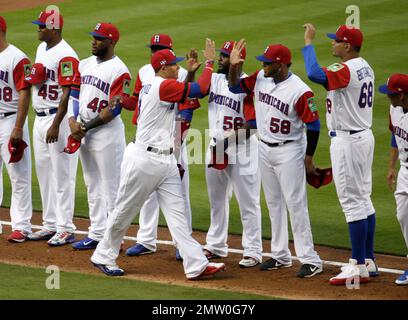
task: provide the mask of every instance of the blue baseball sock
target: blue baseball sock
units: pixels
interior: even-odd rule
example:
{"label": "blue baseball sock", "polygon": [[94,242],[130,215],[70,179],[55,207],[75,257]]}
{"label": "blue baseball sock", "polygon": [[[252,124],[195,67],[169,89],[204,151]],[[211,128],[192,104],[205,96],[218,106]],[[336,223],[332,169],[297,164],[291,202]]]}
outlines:
{"label": "blue baseball sock", "polygon": [[367,218],[362,220],[356,221],[349,223],[349,230],[352,248],[352,258],[357,260],[357,264],[365,264],[365,252],[366,248],[367,230]]}
{"label": "blue baseball sock", "polygon": [[365,254],[366,258],[372,259],[374,260],[375,259],[374,254],[374,238],[376,222],[376,218],[375,213],[367,217],[367,234],[366,245]]}

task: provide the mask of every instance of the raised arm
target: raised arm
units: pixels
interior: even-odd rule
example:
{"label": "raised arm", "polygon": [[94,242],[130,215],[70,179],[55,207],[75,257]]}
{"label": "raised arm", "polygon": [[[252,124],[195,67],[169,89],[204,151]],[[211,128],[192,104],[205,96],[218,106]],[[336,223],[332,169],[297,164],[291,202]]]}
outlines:
{"label": "raised arm", "polygon": [[241,58],[241,53],[244,48],[245,48],[246,44],[246,43],[245,39],[240,39],[234,46],[231,52],[230,57],[230,67],[228,77],[229,86],[230,88],[234,88],[238,86],[240,81],[240,76],[244,59]]}

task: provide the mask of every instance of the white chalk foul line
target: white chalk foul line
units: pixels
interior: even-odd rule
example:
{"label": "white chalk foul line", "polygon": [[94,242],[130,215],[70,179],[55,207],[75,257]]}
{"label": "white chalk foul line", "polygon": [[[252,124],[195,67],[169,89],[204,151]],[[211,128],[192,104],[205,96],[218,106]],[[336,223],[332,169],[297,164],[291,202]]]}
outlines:
{"label": "white chalk foul line", "polygon": [[[379,271],[382,272],[394,274],[403,274],[404,270],[393,269],[385,268],[378,268]],[[347,263],[338,262],[334,261],[328,261],[322,260],[323,264],[341,267],[347,265]],[[174,243],[171,241],[161,240],[157,240],[158,245],[159,244],[168,245],[174,246]],[[239,254],[243,254],[243,250],[230,248],[227,252]],[[77,230],[73,233],[81,235],[87,235],[88,233],[89,232]],[[136,237],[126,236],[125,235],[124,240],[137,241]],[[11,226],[11,222],[5,221],[0,221],[0,224],[7,225]],[[32,225],[32,229],[42,229],[42,226],[34,225]],[[262,256],[267,257],[271,257],[271,253],[263,253]],[[293,261],[294,260],[299,261],[298,257],[292,256]]]}

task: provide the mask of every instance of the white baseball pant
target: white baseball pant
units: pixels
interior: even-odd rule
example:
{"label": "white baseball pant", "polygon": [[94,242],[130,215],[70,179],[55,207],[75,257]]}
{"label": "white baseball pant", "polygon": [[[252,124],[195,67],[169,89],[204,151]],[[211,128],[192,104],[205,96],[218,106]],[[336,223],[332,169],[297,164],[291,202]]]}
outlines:
{"label": "white baseball pant", "polygon": [[408,250],[408,168],[401,165],[398,175],[396,190],[394,194],[395,196],[397,208],[397,216],[407,248]]}
{"label": "white baseball pant", "polygon": [[202,274],[209,262],[203,252],[200,244],[191,237],[185,213],[185,204],[182,194],[181,182],[174,155],[165,155],[147,151],[147,146],[132,142],[126,148],[122,164],[120,184],[114,212],[108,219],[107,227],[103,239],[98,245],[91,259],[95,263],[109,265],[116,265],[116,260],[118,256],[122,240],[129,226],[140,211],[141,207],[153,191],[157,191],[158,201],[165,217],[171,234],[183,258],[183,264],[185,273],[188,279]]}
{"label": "white baseball pant", "polygon": [[347,223],[364,219],[373,214],[375,210],[371,201],[372,181],[371,169],[373,160],[374,150],[374,137],[371,130],[368,129],[351,135],[348,131],[340,131],[336,130],[336,136],[331,139],[330,153],[334,180],[338,198],[346,218]]}
{"label": "white baseball pant", "polygon": [[84,175],[84,179],[87,189],[90,224],[88,236],[92,239],[98,241],[102,240],[105,231],[107,219],[109,215],[113,214],[120,178],[120,169],[123,158],[124,151],[126,147],[124,124],[118,116],[114,120],[102,126],[89,131],[82,141],[83,143],[80,148],[80,157]]}
{"label": "white baseball pant", "polygon": [[[139,219],[139,228],[137,234],[137,243],[141,244],[148,249],[152,251],[156,251],[157,231],[160,209],[158,201],[157,193],[154,191],[149,197],[147,201],[144,204],[140,212]],[[189,174],[188,163],[187,148],[185,143],[183,143],[181,148],[180,157],[180,163],[185,170],[184,176],[182,180],[182,191],[186,209],[185,213],[188,223],[190,234],[192,233],[192,218],[190,201],[189,190]]]}
{"label": "white baseball pant", "polygon": [[[0,118],[0,167],[1,169],[4,161],[11,183],[12,191],[11,198],[10,213],[13,230],[19,230],[31,233],[32,202],[31,183],[31,160],[30,141],[27,120],[25,123],[23,129],[23,140],[27,143],[28,147],[24,151],[22,159],[15,163],[9,163],[10,155],[8,148],[8,144],[11,133],[15,125],[16,118],[16,114],[4,118]],[[3,191],[2,181],[0,181],[1,189],[0,204],[2,203]]]}
{"label": "white baseball pant", "polygon": [[[239,205],[242,224],[243,226],[242,238],[243,256],[249,256],[262,263],[262,236],[260,199],[261,179],[258,161],[258,143],[254,136],[251,140],[252,145],[247,162],[240,161],[243,157],[237,157],[236,163],[228,165],[225,169],[221,170],[206,167],[206,174],[207,188],[211,210],[211,223],[208,231],[204,248],[219,256],[224,257],[228,256],[228,246],[227,242],[228,236],[229,214],[229,202],[232,196],[232,190],[234,191]],[[249,165],[255,166],[255,171],[251,172],[246,172]]]}
{"label": "white baseball pant", "polygon": [[268,208],[272,227],[271,251],[272,257],[281,263],[286,264],[291,263],[291,253],[288,246],[289,243],[287,209],[289,212],[296,255],[302,264],[310,264],[320,267],[322,266],[322,262],[314,247],[307,202],[306,179],[304,160],[305,154],[305,142],[303,139],[299,141],[295,141],[276,147],[271,147],[260,141],[259,150],[259,160],[263,187]]}
{"label": "white baseball pant", "polygon": [[33,140],[36,171],[41,194],[43,214],[43,224],[44,228],[51,231],[64,232],[75,232],[75,227],[73,220],[75,197],[75,186],[78,158],[78,154],[67,154],[62,151],[66,145],[68,137],[70,133],[67,117],[64,118],[60,125],[59,132],[58,141],[54,143],[46,143],[46,134],[54,119],[54,115],[40,117],[36,116],[34,124],[33,135]]}

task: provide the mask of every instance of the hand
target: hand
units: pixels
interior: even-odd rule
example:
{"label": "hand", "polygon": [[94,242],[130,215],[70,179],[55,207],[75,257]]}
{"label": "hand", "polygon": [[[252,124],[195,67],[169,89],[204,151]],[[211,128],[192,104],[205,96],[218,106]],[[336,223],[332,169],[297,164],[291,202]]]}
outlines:
{"label": "hand", "polygon": [[396,169],[394,168],[390,168],[388,169],[387,178],[387,184],[390,191],[393,191],[395,188],[397,173]]}
{"label": "hand", "polygon": [[303,25],[303,26],[305,30],[304,38],[305,42],[305,45],[310,45],[314,39],[315,38],[316,30],[312,23],[307,23]]}
{"label": "hand", "polygon": [[70,120],[69,123],[69,125],[72,135],[76,140],[81,141],[82,138],[86,135],[86,131],[85,131],[83,126],[78,122],[74,120]]}
{"label": "hand", "polygon": [[177,165],[179,172],[179,173],[181,180],[183,179],[185,172],[185,170],[181,164],[177,164]]}
{"label": "hand", "polygon": [[10,139],[13,146],[19,145],[22,140],[23,136],[23,129],[21,128],[17,128],[15,127],[12,132],[10,136]]}
{"label": "hand", "polygon": [[117,95],[113,97],[112,97],[108,103],[108,109],[113,109],[115,108],[117,104],[121,104],[123,103],[122,96],[118,95]]}
{"label": "hand", "polygon": [[310,156],[306,155],[305,158],[304,163],[305,161],[306,174],[309,175],[319,175],[319,173],[317,173],[315,165],[314,165],[312,156]]}
{"label": "hand", "polygon": [[195,49],[191,49],[189,53],[186,54],[186,67],[188,72],[192,72],[195,73],[200,67],[202,63],[201,64],[198,60],[198,53]]}
{"label": "hand", "polygon": [[52,124],[48,130],[47,129],[46,139],[46,143],[54,143],[58,141],[59,131],[59,126]]}
{"label": "hand", "polygon": [[245,39],[242,39],[235,43],[230,55],[230,65],[234,67],[241,65],[242,65],[245,60],[241,58],[241,53],[244,48],[245,48],[246,44],[246,43]]}
{"label": "hand", "polygon": [[212,40],[208,38],[206,40],[205,50],[203,52],[204,56],[206,60],[210,60],[215,61],[216,54],[215,49],[215,42]]}

